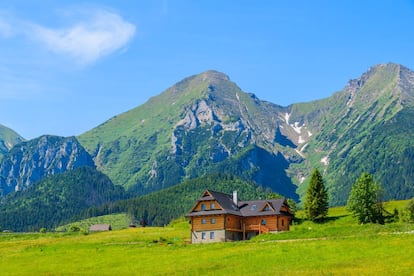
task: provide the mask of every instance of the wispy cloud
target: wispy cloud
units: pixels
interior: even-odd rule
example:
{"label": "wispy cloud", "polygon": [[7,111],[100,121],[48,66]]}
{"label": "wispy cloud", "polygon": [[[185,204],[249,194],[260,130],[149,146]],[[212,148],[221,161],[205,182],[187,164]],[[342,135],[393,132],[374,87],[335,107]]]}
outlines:
{"label": "wispy cloud", "polygon": [[[60,58],[55,58],[56,56],[60,56],[82,67],[86,65],[93,64],[101,58],[125,49],[134,37],[136,30],[136,26],[124,19],[121,15],[108,9],[92,7],[79,7],[79,6],[58,11],[57,18],[51,16],[50,20],[46,20],[41,24],[30,18],[25,18],[6,10],[0,10],[0,100],[18,100],[38,98],[46,95],[64,93],[65,91],[58,85],[54,85],[53,81],[56,77],[55,70],[67,69],[68,63],[64,62],[63,66]],[[54,57],[50,59],[50,52],[55,53]]]}
{"label": "wispy cloud", "polygon": [[62,28],[53,28],[31,23],[31,30],[30,35],[35,39],[40,42],[53,52],[60,54],[68,55],[73,58],[78,62],[82,64],[89,64],[94,62],[100,58],[110,54],[125,47],[132,39],[136,31],[136,26],[126,21],[119,15],[115,13],[103,10],[95,10],[89,13],[89,18],[81,20],[72,24],[71,26]]}

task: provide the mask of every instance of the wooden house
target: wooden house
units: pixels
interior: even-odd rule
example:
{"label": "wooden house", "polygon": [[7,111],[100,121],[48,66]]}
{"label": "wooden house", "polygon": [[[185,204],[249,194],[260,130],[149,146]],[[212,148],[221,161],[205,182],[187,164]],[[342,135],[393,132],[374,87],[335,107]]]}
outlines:
{"label": "wooden house", "polygon": [[237,192],[233,192],[233,195],[226,194],[209,190],[206,190],[197,201],[193,208],[186,216],[190,220],[191,226],[191,237],[192,243],[214,242],[244,240],[248,239],[262,233],[288,231],[292,217],[290,209],[285,199],[276,199],[245,201],[239,201],[237,197]]}

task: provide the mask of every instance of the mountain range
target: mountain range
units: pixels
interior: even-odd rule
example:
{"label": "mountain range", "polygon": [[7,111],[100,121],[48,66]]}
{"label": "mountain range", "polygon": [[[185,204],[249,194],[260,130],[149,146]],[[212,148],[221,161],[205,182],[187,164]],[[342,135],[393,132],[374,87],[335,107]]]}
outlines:
{"label": "mountain range", "polygon": [[300,200],[306,192],[307,181],[313,169],[318,168],[322,172],[329,192],[331,205],[345,204],[353,182],[365,171],[373,174],[384,190],[384,199],[401,199],[414,197],[414,147],[411,141],[414,136],[413,126],[414,104],[414,72],[402,65],[390,63],[373,66],[359,78],[351,80],[342,90],[325,99],[283,106],[260,100],[253,94],[244,92],[225,74],[215,71],[208,71],[184,79],[142,105],[112,118],[78,137],[43,136],[33,140],[26,141],[10,129],[0,126],[0,198],[16,191],[21,191],[50,175],[54,175],[86,166],[106,174],[113,184],[121,186],[131,195],[145,195],[174,186],[185,180],[220,173],[229,174],[295,200]]}

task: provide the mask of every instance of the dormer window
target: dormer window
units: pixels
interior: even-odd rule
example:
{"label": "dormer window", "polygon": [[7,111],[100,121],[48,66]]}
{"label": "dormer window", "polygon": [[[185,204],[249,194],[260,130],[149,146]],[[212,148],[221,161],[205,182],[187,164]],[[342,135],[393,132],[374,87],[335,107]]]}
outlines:
{"label": "dormer window", "polygon": [[269,205],[266,205],[264,209],[264,211],[270,211],[270,209]]}
{"label": "dormer window", "polygon": [[250,209],[253,211],[255,211],[257,209],[257,205],[253,204],[255,205],[252,205]]}

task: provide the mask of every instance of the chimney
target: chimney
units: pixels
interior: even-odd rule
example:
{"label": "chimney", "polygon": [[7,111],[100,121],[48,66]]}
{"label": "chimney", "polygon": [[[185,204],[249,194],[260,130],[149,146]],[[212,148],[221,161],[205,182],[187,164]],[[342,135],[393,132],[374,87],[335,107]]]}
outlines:
{"label": "chimney", "polygon": [[233,202],[237,207],[238,205],[237,191],[233,191]]}

